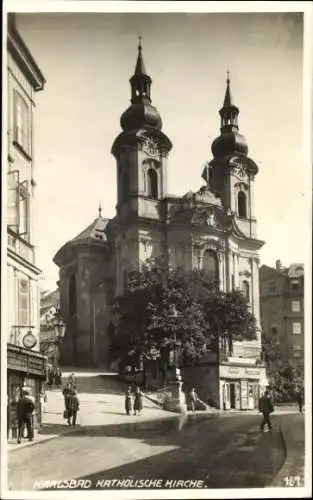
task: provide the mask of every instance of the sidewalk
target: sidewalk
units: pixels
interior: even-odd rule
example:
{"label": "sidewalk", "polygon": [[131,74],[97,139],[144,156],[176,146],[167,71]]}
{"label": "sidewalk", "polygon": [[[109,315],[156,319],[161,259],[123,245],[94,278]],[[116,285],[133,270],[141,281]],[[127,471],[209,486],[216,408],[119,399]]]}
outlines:
{"label": "sidewalk", "polygon": [[8,450],[9,452],[44,442],[77,431],[77,427],[81,426],[100,426],[114,424],[130,423],[138,421],[142,422],[177,417],[177,415],[161,409],[151,401],[144,397],[142,414],[138,416],[131,415],[127,416],[124,409],[124,393],[79,393],[80,407],[77,420],[77,426],[69,426],[63,417],[64,405],[63,396],[61,390],[56,389],[47,391],[48,401],[47,399],[46,410],[43,416],[43,425],[33,441],[22,440],[19,445],[15,441],[8,442]]}
{"label": "sidewalk", "polygon": [[[274,479],[271,486],[277,487],[304,486],[304,468],[305,446],[304,415],[298,413],[287,418],[283,416],[280,419],[280,426],[284,443],[286,458],[284,463],[281,469]],[[289,483],[293,480],[293,484]]]}

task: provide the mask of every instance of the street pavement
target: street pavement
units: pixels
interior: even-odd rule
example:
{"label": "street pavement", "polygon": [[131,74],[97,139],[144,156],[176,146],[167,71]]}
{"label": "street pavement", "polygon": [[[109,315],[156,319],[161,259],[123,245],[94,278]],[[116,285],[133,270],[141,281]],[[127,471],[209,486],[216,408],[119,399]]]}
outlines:
{"label": "street pavement", "polygon": [[[282,436],[281,427],[292,434],[292,429],[298,433],[298,464],[301,468],[301,452],[303,458],[303,415],[278,413],[273,415],[273,431],[261,434],[259,427],[260,416],[255,415],[219,412],[184,416],[177,416],[164,411],[145,398],[142,416],[127,416],[124,412],[123,384],[109,374],[102,382],[99,375],[80,377],[78,386],[81,410],[77,427],[68,427],[62,419],[63,399],[60,391],[49,392],[45,425],[49,436],[53,425],[63,429],[58,437],[16,450],[8,454],[8,486],[12,491],[33,489],[37,480],[89,479],[94,483],[100,479],[143,479],[147,478],[203,480],[207,488],[219,488],[262,487],[272,485],[283,466],[286,456],[286,444]],[[298,469],[289,470],[296,475]],[[281,487],[285,484],[274,484]]]}

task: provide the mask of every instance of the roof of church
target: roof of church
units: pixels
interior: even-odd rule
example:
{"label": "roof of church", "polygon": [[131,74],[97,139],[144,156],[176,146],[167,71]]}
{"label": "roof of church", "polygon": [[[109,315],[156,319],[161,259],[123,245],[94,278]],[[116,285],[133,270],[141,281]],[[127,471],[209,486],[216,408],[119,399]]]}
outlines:
{"label": "roof of church", "polygon": [[106,228],[110,220],[102,217],[99,212],[99,215],[91,224],[75,237],[70,241],[75,241],[89,239],[107,241]]}

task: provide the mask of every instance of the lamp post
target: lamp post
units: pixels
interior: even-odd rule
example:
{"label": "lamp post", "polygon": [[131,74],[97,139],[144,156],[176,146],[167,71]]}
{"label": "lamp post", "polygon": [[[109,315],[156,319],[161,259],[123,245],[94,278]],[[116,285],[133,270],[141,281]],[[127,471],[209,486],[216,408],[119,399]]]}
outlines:
{"label": "lamp post", "polygon": [[60,347],[59,347],[63,339],[65,334],[66,326],[62,319],[58,310],[57,311],[55,317],[54,323],[55,339],[55,361],[58,367],[59,365],[60,351]]}
{"label": "lamp post", "polygon": [[[182,386],[183,384],[181,375],[178,366],[179,364],[177,352],[177,346],[181,344],[177,340],[175,331],[173,337],[174,353],[175,379],[174,383],[173,381],[172,395],[171,399],[167,402],[167,409],[179,413],[186,413],[187,411],[185,396],[182,390]],[[172,305],[170,315],[169,313],[169,318],[176,319],[179,315],[175,305]]]}

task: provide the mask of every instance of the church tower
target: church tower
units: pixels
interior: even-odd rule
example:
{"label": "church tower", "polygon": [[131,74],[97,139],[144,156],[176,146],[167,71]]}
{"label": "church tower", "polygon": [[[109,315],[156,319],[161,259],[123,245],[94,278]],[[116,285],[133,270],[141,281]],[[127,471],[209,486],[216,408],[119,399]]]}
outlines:
{"label": "church tower", "polygon": [[139,37],[138,54],[134,73],[130,80],[131,92],[131,104],[122,115],[120,121],[122,131],[114,142],[111,151],[116,159],[117,169],[117,214],[112,226],[116,247],[117,293],[121,293],[127,285],[127,274],[130,270],[138,269],[140,262],[149,258],[163,253],[164,239],[164,228],[163,201],[167,195],[167,163],[168,155],[172,147],[171,141],[162,131],[162,120],[156,108],[152,105],[151,92],[152,81],[146,70],[142,52],[141,38]]}
{"label": "church tower", "polygon": [[239,109],[234,103],[231,92],[229,73],[226,82],[226,90],[223,105],[219,112],[221,121],[220,134],[213,142],[211,147],[213,158],[205,167],[202,175],[207,183],[209,189],[214,192],[221,201],[224,211],[227,216],[227,240],[225,258],[225,277],[223,289],[227,291],[234,289],[241,289],[247,298],[251,311],[257,319],[258,335],[257,344],[260,349],[260,314],[258,269],[259,261],[259,250],[265,243],[257,238],[257,224],[254,203],[254,185],[258,169],[257,165],[248,155],[248,147],[245,137],[239,133],[239,126],[238,121]]}
{"label": "church tower", "polygon": [[234,104],[231,92],[230,83],[230,77],[228,72],[225,96],[223,105],[219,112],[221,120],[220,135],[213,141],[211,149],[214,159],[210,162],[208,171],[204,173],[204,178],[208,173],[209,177],[210,188],[214,191],[219,194],[226,210],[234,214],[237,224],[240,229],[248,238],[256,238],[256,222],[254,204],[254,183],[258,168],[254,161],[248,157],[248,147],[245,137],[239,133],[238,117],[239,113],[239,108]]}

